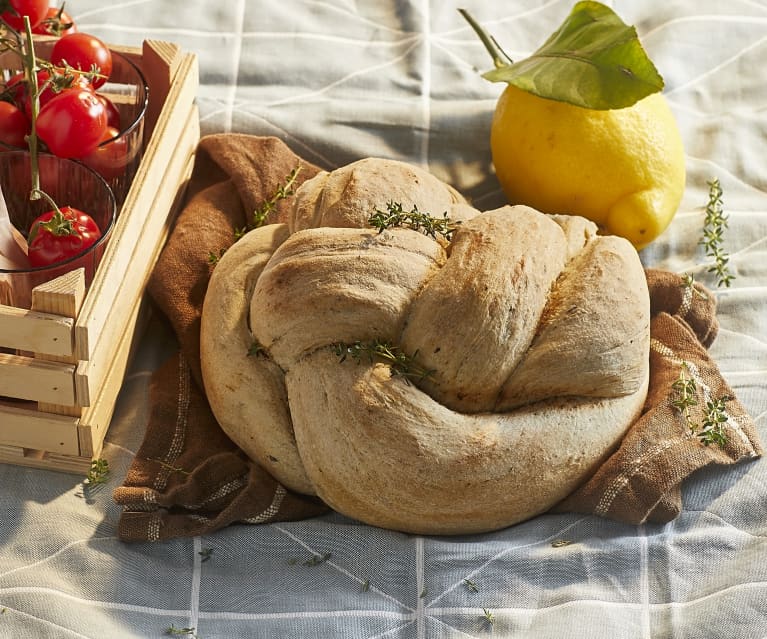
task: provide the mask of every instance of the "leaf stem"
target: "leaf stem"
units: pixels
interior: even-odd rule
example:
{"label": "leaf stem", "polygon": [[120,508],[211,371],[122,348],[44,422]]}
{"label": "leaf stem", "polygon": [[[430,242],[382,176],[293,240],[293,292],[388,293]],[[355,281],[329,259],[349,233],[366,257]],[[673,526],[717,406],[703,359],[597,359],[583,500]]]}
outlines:
{"label": "leaf stem", "polygon": [[471,15],[466,9],[458,8],[459,12],[469,24],[475,32],[493,59],[495,68],[501,68],[513,64],[513,60],[505,53],[498,43]]}

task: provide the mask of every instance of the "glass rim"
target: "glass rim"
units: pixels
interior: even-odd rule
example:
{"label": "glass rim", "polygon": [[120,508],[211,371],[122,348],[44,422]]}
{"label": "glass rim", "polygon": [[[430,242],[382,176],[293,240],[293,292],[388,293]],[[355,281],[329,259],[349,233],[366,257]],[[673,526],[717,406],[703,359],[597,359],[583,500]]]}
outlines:
{"label": "glass rim", "polygon": [[[144,90],[144,100],[136,105],[140,105],[140,109],[136,116],[127,128],[122,128],[119,134],[100,143],[97,148],[107,145],[131,133],[141,124],[145,117],[148,109],[150,88],[143,73],[139,67],[129,58],[121,53],[110,49],[112,56],[117,57],[125,61],[136,73]],[[129,83],[119,83],[123,85]],[[135,86],[139,86],[138,82]]]}
{"label": "glass rim", "polygon": [[[87,254],[96,250],[108,241],[115,224],[117,216],[117,206],[113,190],[102,176],[82,162],[71,158],[64,158],[48,153],[39,153],[39,157],[45,157],[54,158],[58,161],[73,163],[92,175],[103,187],[108,197],[111,213],[105,228],[100,227],[101,235],[96,242],[68,259],[54,264],[23,269],[6,269],[0,268],[0,274],[9,275],[18,275],[39,273],[48,270],[58,270],[73,262],[77,261]],[[0,158],[11,156],[30,155],[28,150],[19,149],[0,152]]]}

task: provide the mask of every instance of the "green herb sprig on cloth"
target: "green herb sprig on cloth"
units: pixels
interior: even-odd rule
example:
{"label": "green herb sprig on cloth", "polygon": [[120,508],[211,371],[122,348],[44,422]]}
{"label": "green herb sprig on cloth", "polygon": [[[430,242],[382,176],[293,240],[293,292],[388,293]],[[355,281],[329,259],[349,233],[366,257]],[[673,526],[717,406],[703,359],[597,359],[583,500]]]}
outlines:
{"label": "green herb sprig on cloth", "polygon": [[728,226],[728,217],[724,210],[722,198],[723,192],[719,180],[715,178],[709,182],[709,200],[705,210],[705,217],[703,227],[703,236],[699,244],[705,248],[706,255],[714,259],[714,264],[706,270],[716,275],[718,287],[729,287],[735,276],[729,272],[729,256],[724,250],[722,246],[725,230]]}

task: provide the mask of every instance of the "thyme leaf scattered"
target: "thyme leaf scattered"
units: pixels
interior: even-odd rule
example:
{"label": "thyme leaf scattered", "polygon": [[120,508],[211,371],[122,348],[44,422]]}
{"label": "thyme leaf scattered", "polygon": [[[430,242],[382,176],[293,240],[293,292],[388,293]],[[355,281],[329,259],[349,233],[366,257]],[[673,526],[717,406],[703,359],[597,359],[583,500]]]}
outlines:
{"label": "thyme leaf scattered", "polygon": [[207,259],[208,263],[212,265],[216,265],[220,260],[226,251],[226,248],[222,248],[216,253],[212,251],[209,251]]}
{"label": "thyme leaf scattered", "polygon": [[369,342],[357,341],[351,344],[337,343],[333,345],[334,352],[340,359],[341,364],[349,357],[360,363],[364,358],[371,363],[375,361],[381,361],[390,365],[393,376],[402,376],[409,385],[410,380],[423,380],[433,375],[435,370],[425,368],[416,361],[418,350],[411,356],[401,351],[398,347],[386,342],[376,339]]}
{"label": "thyme leaf scattered", "polygon": [[705,212],[703,235],[699,242],[705,249],[706,255],[714,259],[714,264],[708,268],[707,272],[714,273],[717,279],[717,286],[729,287],[731,282],[736,277],[729,272],[729,257],[722,247],[724,236],[724,231],[728,226],[728,217],[724,211],[722,196],[723,192],[719,180],[715,178],[709,182],[709,199]]}
{"label": "thyme leaf scattered", "polygon": [[400,203],[389,201],[386,206],[388,211],[376,210],[368,219],[368,224],[380,233],[391,227],[404,227],[421,232],[434,239],[439,235],[450,241],[459,224],[449,219],[445,211],[442,218],[435,218],[426,213],[420,212],[415,204],[410,211],[406,211]]}
{"label": "thyme leaf scattered", "polygon": [[475,593],[479,592],[479,590],[476,584],[473,580],[467,578],[463,580],[463,582],[466,586],[469,591]]}
{"label": "thyme leaf scattered", "polygon": [[312,557],[304,561],[302,565],[307,566],[316,566],[326,562],[332,557],[332,552],[326,552],[322,554],[313,554]]}
{"label": "thyme leaf scattered", "polygon": [[102,458],[92,460],[90,467],[85,479],[85,483],[89,486],[93,486],[106,483],[110,471],[108,461]]}
{"label": "thyme leaf scattered", "polygon": [[309,559],[302,561],[296,557],[291,557],[288,561],[288,566],[295,566],[300,563],[303,566],[318,566],[324,563],[333,556],[334,553],[326,552],[321,554],[313,553]]}
{"label": "thyme leaf scattered", "polygon": [[172,623],[171,626],[165,630],[164,635],[176,636],[187,635],[194,637],[198,637],[195,634],[195,628],[193,627],[176,628]]}
{"label": "thyme leaf scattered", "polygon": [[567,546],[572,544],[573,542],[571,540],[563,539],[557,539],[550,544],[554,548],[558,548]]}
{"label": "thyme leaf scattered", "polygon": [[203,563],[211,559],[212,553],[213,555],[214,549],[212,548],[205,548],[198,552],[198,553],[201,557],[201,563]]}

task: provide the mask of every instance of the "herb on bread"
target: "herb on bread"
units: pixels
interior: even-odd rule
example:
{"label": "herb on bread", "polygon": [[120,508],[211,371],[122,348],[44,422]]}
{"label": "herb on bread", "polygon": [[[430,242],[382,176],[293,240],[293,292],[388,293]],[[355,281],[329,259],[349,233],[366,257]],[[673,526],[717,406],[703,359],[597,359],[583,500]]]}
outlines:
{"label": "herb on bread", "polygon": [[401,203],[390,201],[386,205],[388,210],[384,211],[376,209],[375,213],[369,217],[368,224],[372,227],[377,229],[379,233],[389,228],[396,227],[403,227],[422,232],[435,240],[438,234],[449,241],[457,228],[457,224],[450,220],[445,212],[441,218],[435,218],[426,213],[420,212],[415,204],[410,211],[405,210]]}
{"label": "herb on bread", "polygon": [[423,367],[416,360],[417,352],[411,356],[401,351],[398,347],[377,339],[369,342],[363,342],[357,341],[351,344],[337,343],[333,345],[334,353],[340,358],[340,362],[344,362],[348,356],[359,363],[365,357],[369,362],[380,361],[391,365],[392,376],[402,376],[408,384],[410,380],[422,380],[433,375],[434,371]]}

